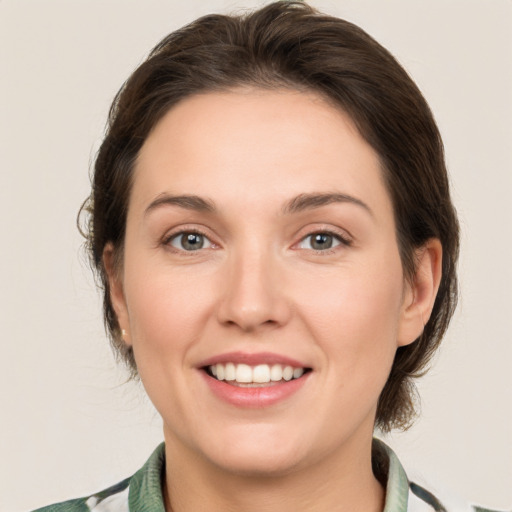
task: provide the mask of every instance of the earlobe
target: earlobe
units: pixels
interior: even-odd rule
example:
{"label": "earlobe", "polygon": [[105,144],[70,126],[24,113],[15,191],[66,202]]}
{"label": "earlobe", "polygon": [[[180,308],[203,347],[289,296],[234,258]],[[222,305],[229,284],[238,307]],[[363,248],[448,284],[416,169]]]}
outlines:
{"label": "earlobe", "polygon": [[121,334],[125,343],[129,344],[129,333],[128,329],[129,323],[127,308],[125,299],[123,283],[119,265],[116,261],[115,249],[111,243],[105,246],[102,257],[104,266],[108,280],[110,298],[112,306],[116,314]]}
{"label": "earlobe", "polygon": [[415,341],[421,334],[430,317],[439,287],[442,274],[442,247],[439,239],[430,239],[420,248],[416,252],[416,270],[413,279],[407,284],[407,288],[404,294],[398,337],[398,346],[405,346]]}

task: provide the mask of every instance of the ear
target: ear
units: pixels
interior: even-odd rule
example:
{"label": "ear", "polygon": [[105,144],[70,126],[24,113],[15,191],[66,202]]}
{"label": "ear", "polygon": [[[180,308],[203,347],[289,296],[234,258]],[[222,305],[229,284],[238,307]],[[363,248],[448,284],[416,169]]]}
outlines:
{"label": "ear", "polygon": [[123,339],[126,344],[130,345],[129,324],[129,317],[125,297],[121,271],[116,263],[116,259],[115,250],[112,244],[108,243],[104,249],[102,257],[103,263],[108,279],[110,299],[116,315]]}
{"label": "ear", "polygon": [[398,336],[398,346],[405,346],[415,341],[422,333],[425,325],[429,319],[434,305],[442,274],[442,247],[439,239],[430,239],[420,248],[416,250],[415,258],[416,262],[416,271],[411,281],[406,283],[404,293]]}

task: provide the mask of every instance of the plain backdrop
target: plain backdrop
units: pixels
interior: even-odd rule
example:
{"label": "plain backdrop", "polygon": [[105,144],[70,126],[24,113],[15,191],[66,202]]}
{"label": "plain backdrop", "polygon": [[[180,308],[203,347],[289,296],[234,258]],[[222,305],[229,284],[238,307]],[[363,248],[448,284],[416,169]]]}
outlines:
{"label": "plain backdrop", "polygon": [[[75,224],[77,210],[89,191],[89,168],[101,139],[108,107],[120,85],[163,35],[208,12],[230,12],[262,4],[253,0],[0,0],[0,287],[1,368],[0,383],[0,512],[17,512],[97,491],[134,473],[162,439],[160,420],[138,385],[124,384],[126,374],[116,366],[103,330],[100,298],[86,260]],[[397,57],[421,87],[434,112],[445,142],[454,198],[462,223],[461,304],[431,372],[419,382],[423,416],[410,431],[387,437],[411,474],[435,487],[491,507],[512,507],[512,51],[512,2],[508,0],[386,0],[312,1],[314,6],[359,24]]]}

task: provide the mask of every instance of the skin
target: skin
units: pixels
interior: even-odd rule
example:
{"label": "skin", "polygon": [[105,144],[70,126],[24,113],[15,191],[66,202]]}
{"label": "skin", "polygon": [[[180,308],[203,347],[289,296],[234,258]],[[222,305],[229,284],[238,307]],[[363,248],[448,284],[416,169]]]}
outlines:
{"label": "skin", "polygon": [[[209,93],[188,98],[169,111],[148,136],[137,161],[129,205],[122,270],[113,267],[113,248],[107,245],[103,258],[110,277],[112,300],[127,343],[132,344],[139,372],[147,392],[163,419],[166,445],[166,507],[176,512],[202,510],[207,502],[210,510],[378,511],[383,509],[384,491],[371,471],[371,441],[378,398],[389,374],[396,348],[415,341],[431,311],[440,278],[441,246],[433,239],[418,251],[418,271],[412,282],[405,282],[398,250],[391,200],[383,182],[379,157],[360,135],[348,116],[314,95],[301,92],[241,89],[222,93]],[[283,401],[264,408],[235,407],[213,395],[198,365],[207,358],[232,351],[248,353],[270,352],[298,359],[312,370],[301,389]],[[320,206],[305,205],[296,212],[289,202],[304,194],[342,194],[355,200],[331,200]],[[166,196],[196,195],[215,208],[208,210],[161,201]],[[185,251],[179,233],[197,231],[206,236],[202,250]],[[333,233],[333,247],[314,250],[311,234]]]}

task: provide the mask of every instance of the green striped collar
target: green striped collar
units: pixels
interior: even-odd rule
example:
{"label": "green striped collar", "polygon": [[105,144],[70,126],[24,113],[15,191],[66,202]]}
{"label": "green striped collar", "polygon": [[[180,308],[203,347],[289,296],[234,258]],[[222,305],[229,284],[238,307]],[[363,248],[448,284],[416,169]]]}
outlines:
{"label": "green striped collar", "polygon": [[[163,442],[156,449],[142,468],[131,478],[129,486],[129,503],[130,511],[145,512],[165,512],[162,491],[162,486],[165,473],[165,447]],[[384,512],[407,512],[407,507],[409,492],[409,483],[405,472],[395,453],[384,443],[378,439],[374,439],[372,449],[374,461],[378,464],[381,480],[386,488],[386,498]]]}

